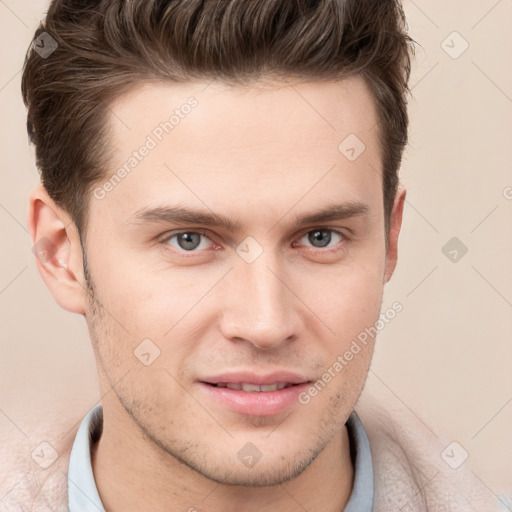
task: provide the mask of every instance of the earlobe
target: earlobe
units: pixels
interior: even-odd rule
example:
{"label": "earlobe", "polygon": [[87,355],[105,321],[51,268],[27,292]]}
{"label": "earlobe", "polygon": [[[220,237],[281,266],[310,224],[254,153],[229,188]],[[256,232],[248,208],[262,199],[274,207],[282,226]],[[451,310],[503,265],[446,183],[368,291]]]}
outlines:
{"label": "earlobe", "polygon": [[391,279],[397,263],[398,253],[398,240],[400,231],[402,224],[402,218],[406,195],[406,191],[405,188],[399,187],[395,199],[390,219],[389,238],[386,253],[386,260],[384,282],[386,283]]}
{"label": "earlobe", "polygon": [[33,245],[33,251],[36,258],[36,265],[41,276],[59,305],[68,311],[80,314],[85,314],[85,297],[82,258],[82,250],[77,230],[69,215],[52,200],[43,186],[39,185],[29,196],[27,221]]}

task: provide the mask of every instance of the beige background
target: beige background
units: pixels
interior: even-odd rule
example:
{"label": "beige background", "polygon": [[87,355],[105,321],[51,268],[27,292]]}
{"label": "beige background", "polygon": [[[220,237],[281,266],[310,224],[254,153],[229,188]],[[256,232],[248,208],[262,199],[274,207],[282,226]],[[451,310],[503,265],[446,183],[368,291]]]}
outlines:
{"label": "beige background", "polygon": [[[512,113],[512,0],[404,0],[412,37],[419,42],[412,79],[410,144],[402,166],[402,182],[409,189],[397,273],[386,289],[385,306],[399,300],[405,309],[381,332],[370,379],[415,413],[430,421],[467,450],[478,476],[491,490],[512,493],[512,273],[510,266],[512,251],[512,187]],[[28,146],[20,87],[22,58],[48,2],[32,0],[0,0],[2,65],[0,69],[1,157],[0,227],[1,231],[0,305],[1,317],[0,400],[0,428],[20,428],[32,409],[64,410],[72,397],[83,414],[99,399],[92,353],[84,320],[59,308],[38,275],[26,226],[26,196],[38,180],[32,149]],[[454,264],[441,252],[444,245],[455,236],[469,248],[467,254]],[[470,47],[458,57],[466,40]]]}

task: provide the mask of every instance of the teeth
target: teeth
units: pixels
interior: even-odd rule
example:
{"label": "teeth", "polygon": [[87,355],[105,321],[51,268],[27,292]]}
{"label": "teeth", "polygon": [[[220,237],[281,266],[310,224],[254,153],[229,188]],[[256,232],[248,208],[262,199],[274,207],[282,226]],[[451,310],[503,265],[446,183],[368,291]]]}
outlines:
{"label": "teeth", "polygon": [[278,388],[277,382],[276,384],[266,385],[260,385],[261,391],[276,391]]}
{"label": "teeth", "polygon": [[249,384],[244,383],[240,386],[243,391],[250,392],[261,391],[261,389],[259,385]]}
{"label": "teeth", "polygon": [[266,385],[257,385],[249,383],[217,383],[216,385],[217,387],[233,389],[234,390],[242,390],[246,392],[269,392],[274,391],[281,390],[292,385],[287,383],[277,383]]}

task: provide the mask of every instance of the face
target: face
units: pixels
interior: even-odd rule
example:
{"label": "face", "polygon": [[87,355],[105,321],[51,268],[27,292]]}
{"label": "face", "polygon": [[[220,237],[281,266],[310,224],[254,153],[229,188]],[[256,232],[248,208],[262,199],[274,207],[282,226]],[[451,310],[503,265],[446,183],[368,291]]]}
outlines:
{"label": "face", "polygon": [[91,195],[85,247],[91,297],[84,309],[98,364],[102,389],[110,403],[117,402],[144,433],[147,442],[211,479],[229,484],[266,485],[282,482],[300,474],[342,429],[360,394],[367,375],[373,349],[371,338],[356,354],[352,340],[378,320],[385,281],[389,278],[390,266],[385,240],[380,150],[375,127],[377,119],[370,93],[361,79],[352,78],[340,83],[263,84],[244,88],[202,83],[181,85],[144,84],[112,104],[110,123],[114,156],[111,169]]}

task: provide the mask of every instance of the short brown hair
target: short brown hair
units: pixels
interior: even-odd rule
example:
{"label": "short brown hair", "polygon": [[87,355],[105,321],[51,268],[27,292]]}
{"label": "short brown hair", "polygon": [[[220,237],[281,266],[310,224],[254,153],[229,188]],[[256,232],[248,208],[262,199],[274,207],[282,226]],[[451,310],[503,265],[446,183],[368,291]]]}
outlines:
{"label": "short brown hair", "polygon": [[68,212],[80,231],[86,229],[88,201],[92,188],[108,171],[110,155],[108,142],[107,117],[110,102],[143,81],[183,82],[196,79],[211,81],[215,78],[230,84],[247,84],[258,78],[275,77],[333,81],[353,74],[363,77],[372,92],[379,117],[379,135],[381,148],[385,218],[387,227],[398,184],[398,171],[408,136],[407,95],[414,41],[406,34],[407,23],[399,0],[52,0],[46,18],[34,35],[38,45],[56,47],[51,55],[44,55],[32,44],[27,51],[22,78],[22,96],[28,109],[27,130],[36,150],[36,163],[41,172],[43,185],[56,203]]}

